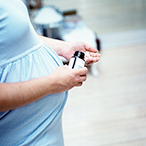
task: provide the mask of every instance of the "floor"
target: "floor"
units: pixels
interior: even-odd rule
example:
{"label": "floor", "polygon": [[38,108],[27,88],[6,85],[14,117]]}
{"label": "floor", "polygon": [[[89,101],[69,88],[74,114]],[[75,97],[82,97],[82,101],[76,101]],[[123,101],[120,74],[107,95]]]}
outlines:
{"label": "floor", "polygon": [[142,44],[140,45],[132,46],[116,48],[112,49],[106,49],[101,52],[102,56],[100,61],[97,66],[100,74],[97,78],[93,77],[90,73],[90,69],[89,68],[88,78],[82,87],[72,89],[69,93],[69,97],[64,111],[63,118],[64,137],[66,146],[146,146],[146,56],[146,44]]}
{"label": "floor", "polygon": [[89,67],[88,78],[81,88],[75,88],[70,90],[68,100],[64,110],[63,119],[63,126],[65,146],[146,146],[146,0],[93,0],[73,0],[75,1],[67,0],[45,0],[42,2],[46,5],[54,5],[61,10],[73,9],[77,9],[79,14],[82,16],[87,26],[96,32],[101,41],[102,50],[100,52],[102,56],[100,62],[96,65],[100,75],[97,77],[92,76]]}

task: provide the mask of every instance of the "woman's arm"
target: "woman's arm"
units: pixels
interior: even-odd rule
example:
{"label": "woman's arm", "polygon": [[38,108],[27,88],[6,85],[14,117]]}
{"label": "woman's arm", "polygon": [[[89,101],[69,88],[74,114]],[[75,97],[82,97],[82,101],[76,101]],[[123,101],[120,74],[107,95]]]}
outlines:
{"label": "woman's arm", "polygon": [[0,112],[5,111],[17,108],[28,104],[40,99],[45,96],[49,94],[56,93],[58,93],[66,91],[74,87],[75,86],[81,86],[83,81],[85,81],[86,80],[87,68],[77,69],[71,70],[73,69],[68,69],[67,65],[62,67],[58,67],[57,69],[47,76],[42,77],[23,82],[11,83],[0,83]]}
{"label": "woman's arm", "polygon": [[40,39],[44,42],[51,48],[60,56],[62,56],[62,52],[65,46],[66,49],[68,47],[66,42],[64,42],[64,41],[51,38],[42,36],[40,35],[38,35]]}
{"label": "woman's arm", "polygon": [[100,60],[100,54],[96,53],[99,51],[93,47],[83,42],[67,42],[59,40],[46,37],[39,35],[40,39],[53,49],[58,55],[63,57],[69,61],[72,56],[76,50],[81,51],[85,53],[85,61],[86,65],[90,65]]}

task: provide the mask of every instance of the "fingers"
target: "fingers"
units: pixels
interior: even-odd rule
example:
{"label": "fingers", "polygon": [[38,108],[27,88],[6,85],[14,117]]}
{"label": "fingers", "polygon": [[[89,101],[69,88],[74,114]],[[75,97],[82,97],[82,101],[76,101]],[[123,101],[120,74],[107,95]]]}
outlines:
{"label": "fingers", "polygon": [[75,85],[79,87],[80,86],[82,86],[83,82],[80,82]]}
{"label": "fingers", "polygon": [[95,53],[87,51],[85,53],[85,59],[90,58],[91,59],[95,59],[100,58],[101,55],[99,53]]}
{"label": "fingers", "polygon": [[75,76],[80,76],[78,77],[86,76],[86,75],[88,71],[89,70],[85,67],[78,69],[73,69],[75,73]]}
{"label": "fingers", "polygon": [[74,86],[81,86],[82,85],[85,80],[86,82],[87,76],[87,71],[88,71],[86,67],[79,69],[73,69],[74,73],[74,80],[75,78]]}
{"label": "fingers", "polygon": [[95,62],[98,62],[100,60],[100,56],[101,56],[98,52],[97,54],[98,50],[91,46],[87,44],[84,44],[85,52],[85,64],[87,65],[91,65]]}
{"label": "fingers", "polygon": [[92,65],[94,62],[89,60],[87,60],[85,64],[88,66]]}
{"label": "fingers", "polygon": [[94,62],[98,62],[100,59],[100,57],[101,55],[97,53],[94,53],[86,51],[85,56],[85,61],[86,65],[90,65],[94,63]]}
{"label": "fingers", "polygon": [[90,52],[97,53],[98,51],[98,50],[91,46],[85,43],[84,46],[85,50]]}

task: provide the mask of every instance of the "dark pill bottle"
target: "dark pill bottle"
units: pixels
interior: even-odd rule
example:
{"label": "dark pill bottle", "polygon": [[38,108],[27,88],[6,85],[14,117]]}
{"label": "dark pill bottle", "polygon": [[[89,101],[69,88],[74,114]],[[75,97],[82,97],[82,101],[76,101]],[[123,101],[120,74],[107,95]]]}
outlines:
{"label": "dark pill bottle", "polygon": [[85,54],[84,53],[80,51],[76,51],[72,57],[71,58],[69,64],[69,68],[71,69],[75,68],[73,69],[77,68],[75,69],[79,68],[77,69],[84,67],[85,63],[84,56],[85,58]]}

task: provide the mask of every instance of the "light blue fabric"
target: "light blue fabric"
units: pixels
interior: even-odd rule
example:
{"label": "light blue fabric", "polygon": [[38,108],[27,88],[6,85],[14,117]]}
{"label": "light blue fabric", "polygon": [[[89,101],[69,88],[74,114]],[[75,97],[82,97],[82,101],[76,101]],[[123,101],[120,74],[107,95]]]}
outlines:
{"label": "light blue fabric", "polygon": [[[47,75],[56,69],[57,67],[63,65],[57,54],[48,46],[41,41],[35,32],[29,20],[27,9],[23,3],[19,0],[0,0],[0,82],[11,82],[26,81],[35,78]],[[17,109],[4,112],[0,112],[0,146],[63,146],[62,123],[61,119],[63,110],[67,97],[67,91],[59,94],[53,94],[46,96],[39,100],[31,104],[22,107]]]}

